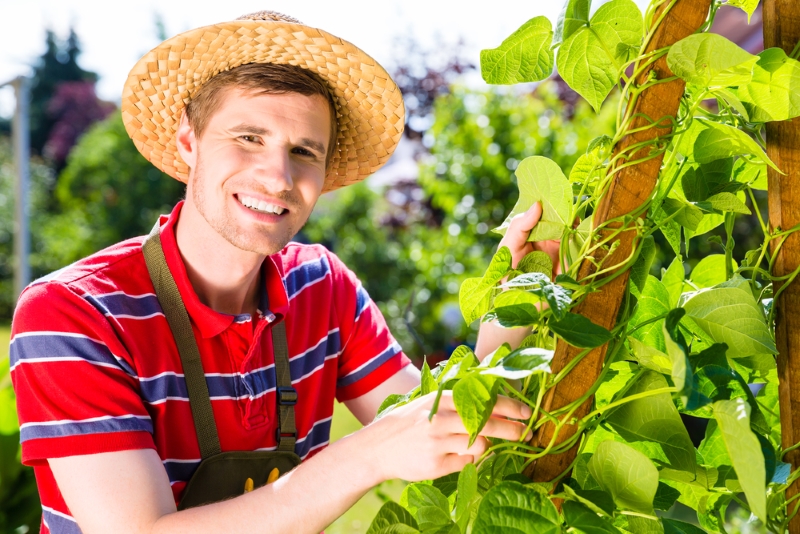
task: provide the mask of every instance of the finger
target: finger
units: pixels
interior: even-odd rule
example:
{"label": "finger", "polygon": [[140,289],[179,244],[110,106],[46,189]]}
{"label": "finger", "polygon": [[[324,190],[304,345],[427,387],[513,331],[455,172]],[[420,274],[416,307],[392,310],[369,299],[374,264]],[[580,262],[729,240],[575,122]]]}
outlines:
{"label": "finger", "polygon": [[[494,417],[490,417],[486,424],[479,434],[483,436],[502,439],[509,441],[520,441],[526,432],[527,426],[520,422]],[[529,440],[530,436],[528,433],[525,437],[525,441]]]}
{"label": "finger", "polygon": [[469,445],[469,435],[453,435],[442,439],[442,447],[448,454],[469,455],[476,457],[480,457],[488,448],[490,444],[486,438],[481,436],[477,436],[474,443]]}
{"label": "finger", "polygon": [[518,234],[525,234],[525,238],[540,220],[543,210],[540,202],[535,202],[528,210],[521,214],[519,214],[512,219],[507,233]]}
{"label": "finger", "polygon": [[499,395],[494,408],[492,412],[492,416],[497,417],[507,417],[513,419],[527,419],[531,417],[532,411],[528,405],[514,399],[505,396]]}
{"label": "finger", "polygon": [[472,455],[447,454],[442,461],[442,469],[446,475],[448,474],[460,471],[468,464],[475,462],[475,457]]}

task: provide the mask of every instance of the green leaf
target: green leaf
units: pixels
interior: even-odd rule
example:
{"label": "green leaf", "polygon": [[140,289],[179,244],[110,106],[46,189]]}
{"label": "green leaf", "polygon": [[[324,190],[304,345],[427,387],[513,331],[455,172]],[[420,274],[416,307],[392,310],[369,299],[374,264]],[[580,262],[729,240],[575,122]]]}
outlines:
{"label": "green leaf", "polygon": [[666,511],[671,508],[680,496],[680,492],[668,485],[660,481],[658,487],[654,501],[654,508],[658,510]]}
{"label": "green leaf", "polygon": [[481,73],[484,80],[491,84],[513,84],[527,82],[540,81],[550,76],[553,69],[554,55],[551,49],[553,34],[551,21],[546,16],[539,16],[529,20],[510,36],[504,40],[498,48],[482,50],[480,54]]}
{"label": "green leaf", "polygon": [[420,509],[427,507],[436,507],[448,513],[450,509],[448,501],[441,491],[430,484],[426,483],[412,483],[405,487],[398,502],[413,515],[416,517]]}
{"label": "green leaf", "polygon": [[597,448],[588,465],[589,472],[598,483],[602,489],[610,493],[620,507],[647,514],[653,514],[653,502],[658,486],[658,471],[651,461],[644,455],[627,445],[613,441],[604,441]]}
{"label": "green leaf", "polygon": [[[526,290],[530,293],[546,301],[554,317],[558,319],[563,317],[571,302],[571,291],[558,284],[554,284],[544,275],[540,273],[528,273],[519,276],[502,285],[503,288],[521,288]],[[511,299],[517,297],[503,297]],[[501,299],[501,303],[506,302]]]}
{"label": "green leaf", "polygon": [[546,253],[541,251],[532,251],[522,258],[516,268],[520,271],[524,273],[538,272],[544,274],[552,280],[553,264],[551,257]]}
{"label": "green leaf", "polygon": [[550,500],[548,496],[528,486],[515,482],[502,482],[491,489],[485,494],[480,504],[471,534],[524,533],[551,534],[561,533],[561,520],[557,510]]}
{"label": "green leaf", "polygon": [[496,378],[479,374],[472,374],[456,383],[453,389],[453,398],[456,409],[470,437],[469,445],[471,446],[491,415],[492,411],[497,400],[497,392],[498,384]]}
{"label": "green leaf", "polygon": [[508,272],[511,268],[512,257],[509,249],[504,246],[499,249],[493,257],[487,270],[482,278],[468,278],[462,283],[459,293],[459,305],[466,322],[470,324],[488,311],[491,303],[492,292],[497,284]]}
{"label": "green leaf", "polygon": [[693,204],[678,199],[670,198],[665,198],[661,207],[666,214],[672,217],[672,220],[684,228],[691,230],[697,230],[698,226],[703,218],[703,212]]}
{"label": "green leaf", "polygon": [[762,190],[766,191],[768,187],[768,181],[767,166],[764,164],[757,164],[749,162],[743,158],[739,158],[734,165],[733,174],[733,180],[746,184],[753,189]]}
{"label": "green leaf", "polygon": [[408,403],[412,397],[417,396],[411,394],[419,393],[419,390],[416,388],[407,394],[402,395],[398,394],[390,394],[381,404],[376,415],[376,419],[379,419],[394,409]]}
{"label": "green leaf", "polygon": [[[630,328],[635,328],[642,324],[655,318],[666,314],[670,309],[670,296],[664,284],[652,275],[648,275],[644,288],[640,296],[633,315],[629,322]],[[664,338],[661,329],[664,320],[658,320],[635,330],[630,336],[660,351],[665,352]]]}
{"label": "green leaf", "polygon": [[477,469],[473,463],[468,463],[458,476],[458,491],[455,506],[455,519],[462,532],[466,532],[466,528],[471,514],[471,510],[474,501],[478,495],[478,480]]}
{"label": "green leaf", "polygon": [[601,326],[594,323],[589,319],[581,315],[570,313],[566,313],[564,317],[555,321],[555,316],[547,323],[551,330],[570,344],[579,348],[594,348],[602,345],[610,341],[613,336],[608,330]]}
{"label": "green leaf", "polygon": [[[708,288],[722,283],[726,281],[725,254],[713,254],[705,256],[691,271],[690,278],[691,282],[699,289]],[[732,266],[734,272],[738,267],[734,259]]]}
{"label": "green leaf", "polygon": [[581,533],[586,534],[599,534],[618,533],[621,532],[606,520],[600,517],[593,511],[583,504],[573,501],[565,501],[562,508],[567,525]]}
{"label": "green leaf", "polygon": [[[707,211],[728,212],[750,215],[751,211],[735,194],[727,192],[723,192],[711,196],[706,201],[697,203],[698,206]],[[707,204],[708,208],[705,207]]]}
{"label": "green leaf", "polygon": [[518,348],[500,361],[497,366],[483,370],[480,374],[500,377],[510,380],[517,380],[525,378],[539,372],[550,372],[550,365],[553,355],[553,351],[536,347]]}
{"label": "green leaf", "polygon": [[[674,74],[685,80],[687,83],[703,87],[716,86],[736,86],[750,82],[752,66],[757,58],[721,35],[713,33],[692,34],[672,45],[667,56],[667,64]],[[733,68],[743,64],[745,68],[734,72],[730,72]]]}
{"label": "green leaf", "polygon": [[[665,392],[630,401],[615,409],[606,420],[618,434],[628,442],[650,442],[660,447],[671,469],[688,472],[694,474],[696,467],[693,444],[669,393]],[[667,388],[668,384],[663,376],[651,371],[646,371],[636,383],[628,390],[626,397],[645,392]]]}
{"label": "green leaf", "polygon": [[591,0],[566,0],[557,21],[552,47],[556,47],[582,27],[588,26]]}
{"label": "green leaf", "polygon": [[366,534],[412,534],[419,533],[417,522],[407,510],[400,505],[392,501],[387,501],[381,508],[368,529]]}
{"label": "green leaf", "polygon": [[569,86],[582,96],[598,111],[602,103],[617,82],[621,71],[626,62],[639,52],[643,35],[643,20],[641,12],[632,0],[612,0],[599,8],[588,24],[577,28],[560,46],[557,57],[557,65],[559,73]]}
{"label": "green leaf", "polygon": [[565,500],[572,500],[582,504],[597,514],[609,517],[613,516],[616,506],[611,495],[604,491],[600,490],[593,490],[575,489],[566,484],[562,486]]}
{"label": "green leaf", "polygon": [[432,374],[426,360],[425,360],[422,367],[421,372],[421,382],[420,395],[425,395],[432,392],[436,391],[438,388],[438,384]]}
{"label": "green leaf", "polygon": [[714,402],[714,415],[720,429],[727,450],[740,484],[746,496],[752,512],[760,519],[766,523],[766,492],[765,483],[766,475],[763,455],[760,444],[756,436],[750,429],[750,407],[747,402],[742,399],[720,401]]}
{"label": "green leaf", "polygon": [[671,309],[677,306],[682,292],[685,278],[685,273],[682,256],[678,255],[671,263],[667,269],[662,272],[662,277],[661,281],[669,295],[668,308]]}
{"label": "green leaf", "polygon": [[735,193],[744,188],[742,184],[732,180],[732,173],[734,165],[733,158],[727,158],[703,164],[689,166],[681,176],[681,186],[686,199],[692,202],[701,202],[718,193]]}
{"label": "green leaf", "polygon": [[598,388],[595,394],[595,403],[598,408],[601,408],[612,402],[617,393],[623,389],[637,374],[638,370],[638,366],[626,361],[618,361],[610,364],[610,370],[603,381]]}
{"label": "green leaf", "polygon": [[498,234],[504,235],[512,219],[517,215],[525,212],[536,202],[541,202],[543,210],[540,220],[531,232],[528,241],[560,240],[567,226],[571,226],[572,194],[572,187],[558,165],[550,159],[539,156],[533,156],[525,159],[520,163],[515,172],[520,193],[519,199],[503,224],[494,230]]}
{"label": "green leaf", "polygon": [[728,357],[739,358],[762,354],[776,354],[776,348],[765,319],[763,312],[750,291],[748,282],[735,278],[730,281],[696,293],[683,304],[689,318],[712,338],[716,343],[726,343],[728,347]]}
{"label": "green leaf", "polygon": [[666,220],[668,215],[660,206],[653,215],[653,221],[656,224],[666,240],[670,245],[676,255],[681,255],[681,227],[674,219]]}
{"label": "green leaf", "polygon": [[746,12],[748,16],[748,24],[759,3],[759,0],[728,0],[726,5],[739,8]]}
{"label": "green leaf", "polygon": [[632,353],[641,366],[663,374],[671,374],[672,367],[670,357],[663,352],[642,342],[635,338],[629,336],[628,341],[630,345]]}
{"label": "green leaf", "polygon": [[645,286],[650,269],[656,254],[656,247],[654,237],[648,236],[641,242],[639,256],[631,268],[629,278],[631,284],[631,290],[637,298]]}
{"label": "green leaf", "polygon": [[678,151],[688,157],[692,157],[697,163],[709,163],[716,160],[743,155],[752,155],[760,161],[779,171],[777,167],[768,157],[758,143],[742,131],[729,125],[695,117],[686,132],[681,136],[678,146]]}
{"label": "green leaf", "polygon": [[739,88],[738,95],[749,114],[751,122],[764,122],[788,120],[800,115],[800,62],[787,56],[781,48],[771,48],[761,52],[753,70],[753,77],[750,83]]}
{"label": "green leaf", "polygon": [[[689,363],[684,349],[670,333],[667,328],[666,324],[662,325],[666,348],[666,352],[671,361],[671,376],[674,386],[678,389],[678,393],[684,406],[688,406],[690,397],[693,387],[693,377]],[[679,309],[669,313],[684,311]]]}
{"label": "green leaf", "polygon": [[539,318],[539,312],[537,306],[541,300],[529,292],[517,289],[510,289],[500,294],[495,298],[493,311],[499,324],[506,328],[512,328],[532,325],[537,323]]}
{"label": "green leaf", "polygon": [[662,518],[662,523],[664,527],[664,534],[705,534],[705,531],[689,523],[684,522],[672,519]]}

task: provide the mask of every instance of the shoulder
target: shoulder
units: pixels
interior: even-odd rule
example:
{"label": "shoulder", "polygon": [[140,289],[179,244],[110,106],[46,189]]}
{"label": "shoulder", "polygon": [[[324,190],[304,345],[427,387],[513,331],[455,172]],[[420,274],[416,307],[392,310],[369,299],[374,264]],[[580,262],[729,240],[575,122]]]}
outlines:
{"label": "shoulder", "polygon": [[319,244],[304,244],[291,242],[273,257],[286,282],[292,279],[302,278],[318,279],[324,277],[330,277],[335,281],[343,277],[348,278],[355,277],[352,273],[336,255],[324,246]]}

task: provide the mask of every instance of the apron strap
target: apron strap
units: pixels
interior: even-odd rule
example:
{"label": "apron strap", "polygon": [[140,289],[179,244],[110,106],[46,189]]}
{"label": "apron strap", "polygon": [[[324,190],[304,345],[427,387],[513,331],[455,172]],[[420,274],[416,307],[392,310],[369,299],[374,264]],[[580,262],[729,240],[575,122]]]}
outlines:
{"label": "apron strap", "polygon": [[[149,274],[155,289],[157,298],[167,320],[180,354],[192,414],[202,460],[220,453],[221,449],[206,380],[197,345],[188,315],[173,277],[167,265],[160,239],[160,226],[158,220],[143,244],[143,253]],[[275,436],[279,451],[293,452],[297,438],[294,407],[297,401],[297,393],[291,384],[291,379],[285,325],[282,321],[272,327],[276,380],[276,403],[279,424]]]}

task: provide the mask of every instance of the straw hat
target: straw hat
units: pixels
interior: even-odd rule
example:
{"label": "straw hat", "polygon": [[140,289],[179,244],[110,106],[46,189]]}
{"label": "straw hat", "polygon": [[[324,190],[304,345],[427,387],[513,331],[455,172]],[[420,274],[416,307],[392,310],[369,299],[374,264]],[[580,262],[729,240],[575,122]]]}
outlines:
{"label": "straw hat", "polygon": [[190,30],[165,41],[141,58],[131,70],[122,93],[122,117],[127,131],[139,151],[154,165],[176,179],[187,182],[189,169],[177,152],[175,136],[183,109],[201,85],[218,73],[244,64],[258,62],[296,65],[314,71],[328,83],[337,112],[338,128],[337,147],[323,188],[324,192],[360,181],[376,171],[388,160],[398,143],[403,132],[405,113],[401,92],[389,75],[374,59],[350,43],[319,29],[304,25],[295,19],[270,10],[243,16],[238,20]]}

